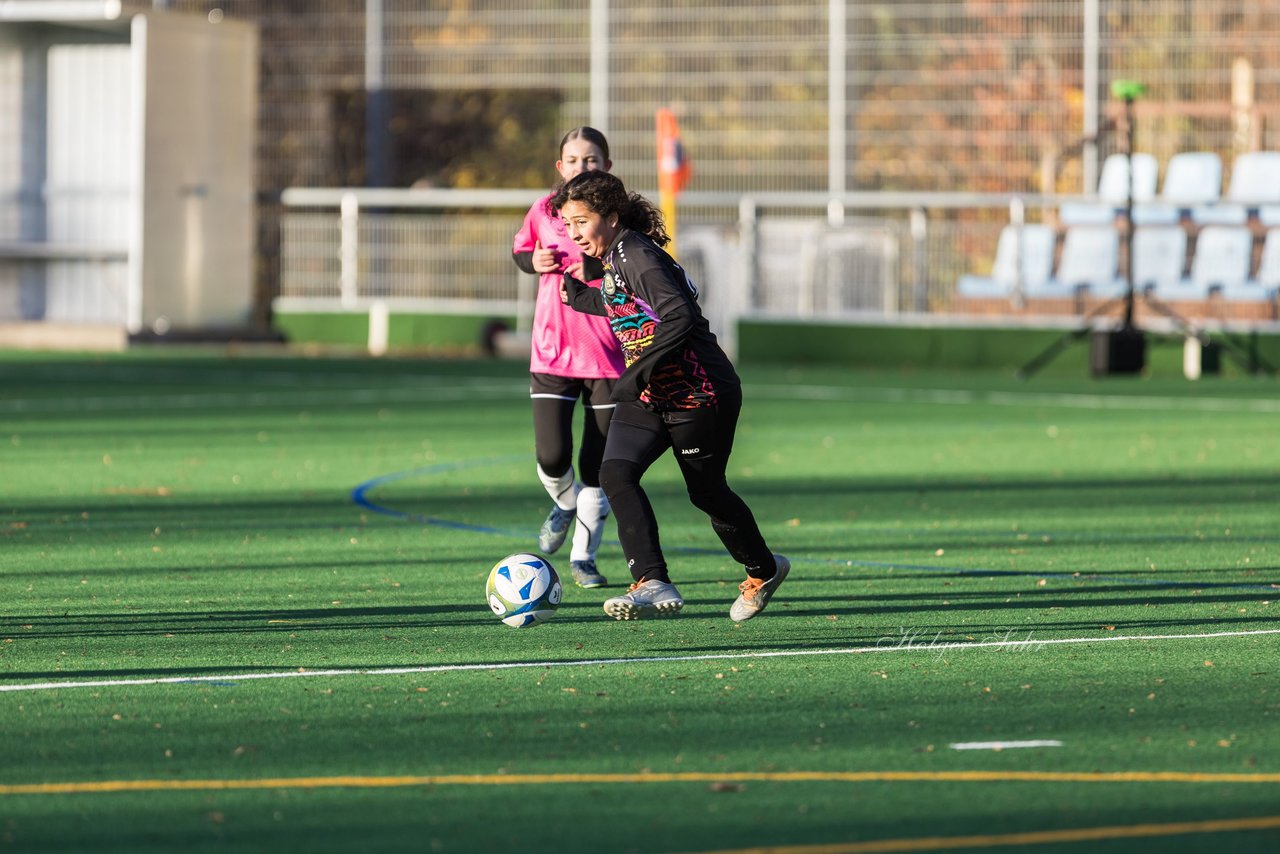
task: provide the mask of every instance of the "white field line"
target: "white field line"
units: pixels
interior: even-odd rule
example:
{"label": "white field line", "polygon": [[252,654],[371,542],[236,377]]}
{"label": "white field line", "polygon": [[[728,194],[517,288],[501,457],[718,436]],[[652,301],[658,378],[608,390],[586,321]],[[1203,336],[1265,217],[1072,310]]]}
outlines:
{"label": "white field line", "polygon": [[1016,749],[1054,747],[1060,747],[1064,744],[1059,740],[1022,740],[1020,741],[1001,741],[967,742],[953,743],[949,745],[950,749],[957,750],[985,750],[1000,751],[1008,749]]}
{"label": "white field line", "polygon": [[[276,372],[265,375],[231,375],[241,382],[284,387],[272,391],[156,394],[149,395],[45,397],[0,400],[0,413],[72,412],[215,407],[271,407],[344,403],[382,403],[463,400],[477,395],[518,396],[527,391],[527,381],[492,377],[463,378],[438,375],[380,375],[374,379],[381,382],[394,381],[397,386],[380,388],[330,388],[322,384],[361,379],[354,375],[327,376]],[[767,398],[838,402],[864,402],[1064,408],[1068,409],[1203,412],[1280,413],[1280,399],[1114,395],[799,385],[747,384],[747,393]],[[137,372],[137,380],[148,379],[144,372]],[[231,382],[231,377],[218,377],[219,382]]]}
{"label": "white field line", "polygon": [[1102,637],[1083,637],[1034,640],[1029,639],[919,644],[888,636],[880,644],[859,648],[770,651],[697,655],[552,661],[433,665],[370,669],[357,668],[314,670],[302,668],[288,671],[110,680],[77,681],[73,680],[30,683],[0,684],[0,692],[26,692],[59,689],[116,687],[192,683],[219,683],[290,678],[403,675],[478,671],[618,665],[627,666],[681,662],[719,661],[904,652],[924,652],[935,655],[942,650],[996,649],[1014,647],[1024,651],[1049,646],[1128,642],[1154,642],[1184,640],[1251,637],[1280,634],[1280,629],[1171,635],[1126,635]]}
{"label": "white field line", "polygon": [[[271,370],[228,369],[199,371],[200,384],[243,385],[263,385],[326,388],[343,383],[361,388],[370,381],[371,375],[362,370],[285,371]],[[185,367],[137,367],[98,365],[93,369],[90,381],[96,384],[104,382],[130,382],[152,384],[163,381],[178,384],[190,381],[193,373]],[[493,385],[512,382],[514,378],[498,376],[439,374],[387,371],[372,375],[380,382],[419,386],[430,384],[460,385],[465,384]],[[86,384],[85,369],[80,367],[61,367],[21,363],[17,365],[0,364],[0,377],[13,376],[29,380],[35,378],[48,382],[64,382],[77,385]]]}
{"label": "white field line", "polygon": [[917,403],[945,405],[985,405],[1027,407],[1045,407],[1100,410],[1235,412],[1280,413],[1280,399],[1227,398],[1223,397],[1182,397],[1058,393],[882,388],[865,388],[809,385],[789,386],[749,385],[745,386],[749,393],[787,399],[826,401],[863,401]]}
{"label": "white field line", "polygon": [[336,404],[370,404],[465,401],[485,397],[521,399],[522,394],[527,394],[528,383],[513,383],[502,386],[494,385],[424,386],[420,388],[342,389],[299,391],[228,392],[224,393],[55,398],[39,398],[0,400],[0,413],[81,412],[226,408],[244,408],[298,406],[328,406]]}

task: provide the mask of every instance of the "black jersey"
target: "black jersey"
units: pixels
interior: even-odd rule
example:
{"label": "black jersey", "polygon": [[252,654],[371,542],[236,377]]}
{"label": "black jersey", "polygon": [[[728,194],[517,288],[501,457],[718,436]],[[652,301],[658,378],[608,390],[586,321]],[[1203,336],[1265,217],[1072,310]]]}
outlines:
{"label": "black jersey", "polygon": [[565,276],[570,304],[577,310],[608,316],[613,332],[622,346],[626,369],[616,383],[613,395],[616,401],[637,400],[656,411],[693,409],[716,404],[723,390],[739,388],[741,382],[698,307],[696,290],[683,269],[649,237],[625,228],[615,239],[602,259],[605,272],[599,290]]}

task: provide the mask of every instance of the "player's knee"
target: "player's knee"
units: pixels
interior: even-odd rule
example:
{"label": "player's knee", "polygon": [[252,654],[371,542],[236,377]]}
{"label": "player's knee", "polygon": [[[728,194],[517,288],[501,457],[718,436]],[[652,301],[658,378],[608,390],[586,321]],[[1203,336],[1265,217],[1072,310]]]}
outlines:
{"label": "player's knee", "polygon": [[635,486],[639,480],[640,468],[634,463],[626,460],[610,459],[602,462],[599,469],[599,484],[607,496],[611,498],[620,492]]}
{"label": "player's knee", "polygon": [[689,491],[689,497],[691,502],[695,507],[712,517],[717,507],[716,496],[711,493],[700,491]]}
{"label": "player's knee", "polygon": [[714,518],[722,511],[727,500],[731,500],[733,494],[726,483],[722,481],[715,483],[691,485],[688,489],[688,496],[693,505]]}
{"label": "player's knee", "polygon": [[580,481],[584,487],[590,487],[595,488],[601,486],[600,479],[599,468],[591,465],[581,465],[581,460],[578,472]]}
{"label": "player's knee", "polygon": [[551,477],[559,477],[570,469],[572,462],[571,448],[562,444],[555,445],[539,446],[535,448],[535,456],[538,465],[544,473]]}
{"label": "player's knee", "polygon": [[585,442],[579,453],[577,470],[579,479],[584,486],[595,487],[600,486],[599,477],[600,477],[601,457],[603,448],[593,449],[587,447]]}

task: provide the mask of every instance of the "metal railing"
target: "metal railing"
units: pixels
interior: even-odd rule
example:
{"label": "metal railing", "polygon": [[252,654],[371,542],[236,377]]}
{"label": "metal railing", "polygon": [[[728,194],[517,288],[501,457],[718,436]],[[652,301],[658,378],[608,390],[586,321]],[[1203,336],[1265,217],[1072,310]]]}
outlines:
{"label": "metal railing", "polygon": [[[989,193],[763,193],[749,195],[687,192],[680,199],[679,257],[700,289],[702,307],[731,348],[736,318],[890,319],[947,312],[959,274],[990,266],[999,229],[1027,208],[1040,208],[1083,197],[1052,197]],[[282,286],[276,309],[368,311],[375,303],[401,311],[511,315],[524,327],[532,313],[534,277],[520,273],[510,259],[511,240],[529,206],[544,194],[534,190],[489,190],[294,188],[283,193]]]}

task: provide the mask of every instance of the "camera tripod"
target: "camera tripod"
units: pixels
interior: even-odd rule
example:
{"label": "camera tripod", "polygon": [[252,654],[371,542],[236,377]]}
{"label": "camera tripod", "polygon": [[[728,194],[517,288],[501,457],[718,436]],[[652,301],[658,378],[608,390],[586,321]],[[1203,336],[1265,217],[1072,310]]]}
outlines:
{"label": "camera tripod", "polygon": [[[1091,370],[1094,375],[1139,373],[1146,367],[1146,336],[1135,320],[1135,307],[1139,296],[1133,275],[1134,133],[1134,103],[1146,90],[1138,81],[1113,81],[1111,92],[1124,103],[1124,153],[1128,159],[1128,187],[1122,214],[1126,252],[1124,295],[1100,305],[1085,314],[1079,327],[1062,335],[1016,371],[1019,379],[1028,379],[1055,358],[1070,345],[1092,334]],[[1256,349],[1247,348],[1225,332],[1216,332],[1212,337],[1207,331],[1195,329],[1192,323],[1144,289],[1140,297],[1146,306],[1172,321],[1177,329],[1210,353],[1224,352],[1248,372],[1275,375],[1276,369],[1257,354]],[[1120,327],[1113,330],[1096,329],[1092,321],[1122,306]]]}

